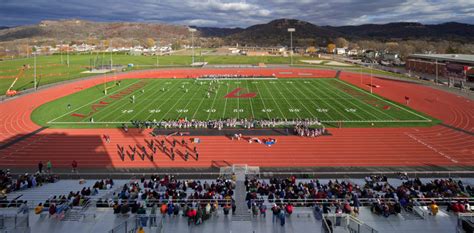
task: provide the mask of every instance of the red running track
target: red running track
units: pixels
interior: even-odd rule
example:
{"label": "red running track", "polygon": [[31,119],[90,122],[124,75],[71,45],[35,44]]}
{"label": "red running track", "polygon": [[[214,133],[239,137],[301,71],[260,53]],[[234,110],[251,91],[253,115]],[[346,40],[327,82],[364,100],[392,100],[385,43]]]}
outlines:
{"label": "red running track", "polygon": [[[117,129],[47,129],[0,151],[0,164],[4,167],[33,167],[41,160],[51,160],[55,167],[68,167],[74,158],[81,167],[97,168],[162,167],[199,167],[222,166],[233,164],[246,164],[256,166],[279,167],[353,166],[474,166],[474,146],[472,142],[474,136],[442,126],[427,128],[372,128],[330,129],[333,136],[314,139],[295,137],[277,137],[278,143],[271,147],[244,141],[232,141],[225,137],[200,137],[202,142],[197,146],[200,153],[198,162],[192,157],[186,162],[178,155],[185,150],[179,145],[175,162],[171,161],[168,156],[160,152],[155,157],[153,162],[136,157],[134,162],[127,158],[123,162],[118,155],[117,144],[127,147],[139,144],[143,145],[146,140],[152,140],[147,131],[142,133],[133,130],[126,134]],[[461,97],[420,85],[374,78],[374,84],[381,86],[375,89],[375,93],[403,104],[405,95],[410,97],[410,107],[426,113],[444,121],[448,125],[472,132],[474,128],[474,102]],[[0,104],[0,140],[4,144],[40,128],[29,119],[32,110],[44,103],[102,83],[103,79],[99,77],[94,79],[85,80],[53,87],[14,99]],[[286,69],[257,68],[259,69],[173,69],[154,71],[143,71],[118,75],[117,79],[134,78],[178,78],[195,77],[206,74],[237,74],[270,76],[274,74],[279,77],[334,77],[335,71],[290,68]],[[341,79],[367,89],[370,77],[342,72]],[[102,137],[103,133],[111,136],[111,143],[106,143]]]}

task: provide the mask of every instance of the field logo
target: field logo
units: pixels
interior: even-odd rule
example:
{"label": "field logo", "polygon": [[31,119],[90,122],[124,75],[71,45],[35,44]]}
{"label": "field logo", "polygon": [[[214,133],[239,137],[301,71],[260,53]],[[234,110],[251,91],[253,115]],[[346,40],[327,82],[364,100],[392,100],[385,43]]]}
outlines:
{"label": "field logo", "polygon": [[226,95],[225,98],[253,98],[257,96],[257,93],[252,92],[244,93],[239,94],[239,92],[243,92],[246,90],[243,88],[236,88],[231,92]]}

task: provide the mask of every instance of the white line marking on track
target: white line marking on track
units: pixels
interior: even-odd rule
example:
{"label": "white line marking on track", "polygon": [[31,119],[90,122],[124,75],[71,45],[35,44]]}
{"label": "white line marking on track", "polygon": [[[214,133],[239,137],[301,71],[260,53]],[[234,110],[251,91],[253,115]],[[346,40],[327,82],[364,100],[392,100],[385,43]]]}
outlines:
{"label": "white line marking on track", "polygon": [[415,141],[426,147],[431,150],[437,153],[447,159],[454,163],[458,163],[458,161],[454,159],[450,156],[439,150],[429,144],[425,142],[413,135],[408,133],[405,133],[405,135],[406,135]]}

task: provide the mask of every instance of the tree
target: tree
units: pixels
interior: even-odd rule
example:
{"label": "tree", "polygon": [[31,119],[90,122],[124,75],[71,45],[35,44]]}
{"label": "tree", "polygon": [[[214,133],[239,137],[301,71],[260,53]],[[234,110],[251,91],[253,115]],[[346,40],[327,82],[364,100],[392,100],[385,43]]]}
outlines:
{"label": "tree", "polygon": [[317,49],[313,46],[309,47],[308,47],[306,51],[307,53],[312,54],[316,53],[317,51]]}
{"label": "tree", "polygon": [[102,49],[108,48],[109,46],[109,40],[105,39],[107,40],[103,40],[102,39],[101,44]]}
{"label": "tree", "polygon": [[402,59],[408,58],[407,57],[415,52],[415,47],[407,43],[401,43],[399,47],[399,52]]}
{"label": "tree", "polygon": [[171,46],[172,50],[178,50],[182,47],[181,46],[180,42],[176,40],[177,41],[173,42]]}
{"label": "tree", "polygon": [[386,50],[389,52],[398,52],[399,50],[399,44],[396,42],[387,42],[386,44],[385,42]]}
{"label": "tree", "polygon": [[154,46],[155,44],[155,40],[152,38],[147,38],[145,42],[147,48],[150,48]]}
{"label": "tree", "polygon": [[338,48],[347,48],[349,44],[349,42],[344,38],[340,37],[335,40],[335,44],[337,47]]}
{"label": "tree", "polygon": [[336,45],[332,43],[331,43],[327,45],[327,53],[332,53],[330,54],[334,53],[335,49],[336,49]]}

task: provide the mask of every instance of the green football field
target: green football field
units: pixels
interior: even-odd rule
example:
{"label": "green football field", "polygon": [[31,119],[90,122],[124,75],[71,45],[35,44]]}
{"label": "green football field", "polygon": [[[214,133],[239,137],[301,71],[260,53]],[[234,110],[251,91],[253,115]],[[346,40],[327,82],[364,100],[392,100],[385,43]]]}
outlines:
{"label": "green football field", "polygon": [[135,79],[123,80],[119,86],[109,83],[113,88],[109,89],[107,97],[103,92],[104,86],[100,85],[59,99],[41,106],[33,112],[32,119],[38,124],[51,127],[63,128],[115,127],[133,120],[147,120],[151,121],[172,120],[183,118],[201,120],[211,120],[233,118],[244,119],[294,119],[317,118],[329,126],[338,126],[339,122],[348,127],[367,126],[381,127],[392,126],[426,126],[436,124],[437,120],[408,108],[367,92],[338,79],[333,78],[307,79],[278,79],[263,78],[250,80],[221,80],[217,82],[206,80],[184,79]]}

